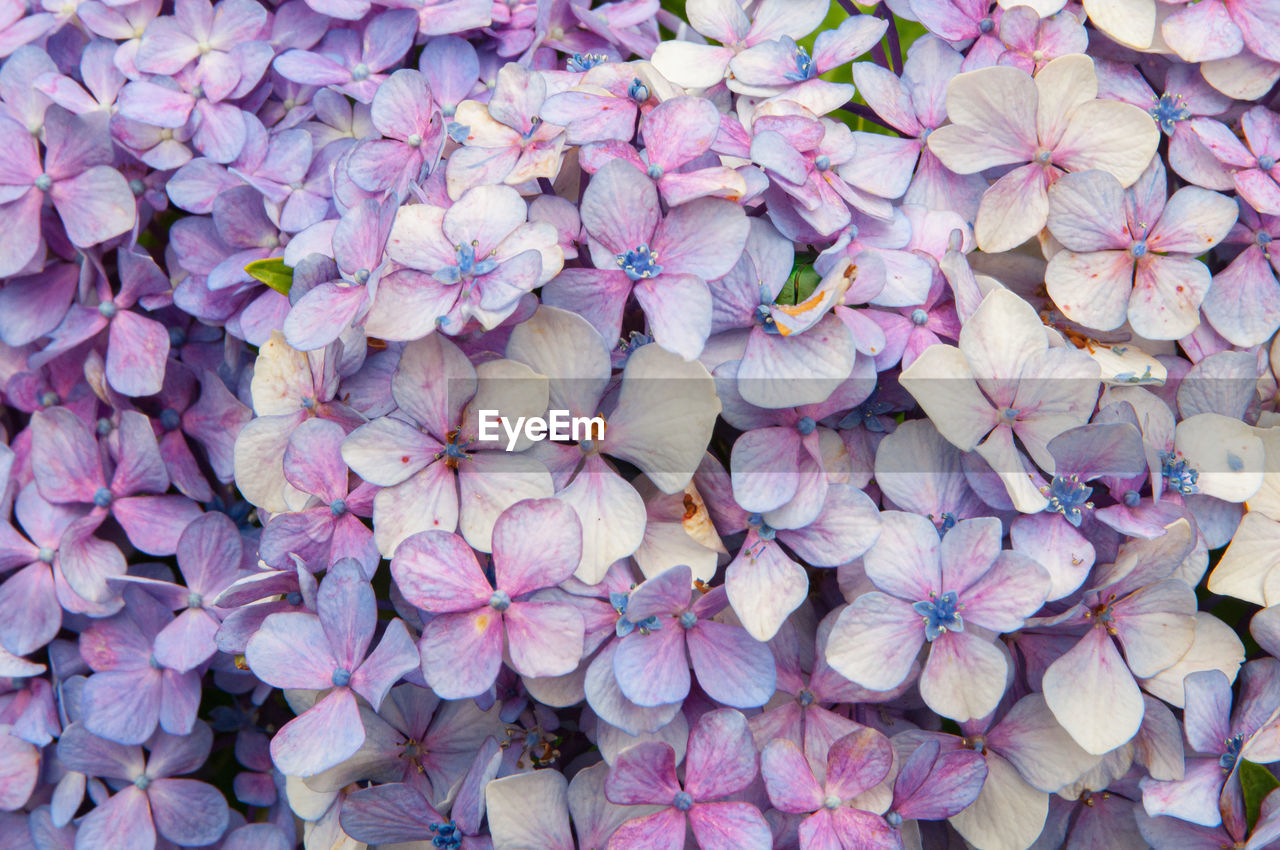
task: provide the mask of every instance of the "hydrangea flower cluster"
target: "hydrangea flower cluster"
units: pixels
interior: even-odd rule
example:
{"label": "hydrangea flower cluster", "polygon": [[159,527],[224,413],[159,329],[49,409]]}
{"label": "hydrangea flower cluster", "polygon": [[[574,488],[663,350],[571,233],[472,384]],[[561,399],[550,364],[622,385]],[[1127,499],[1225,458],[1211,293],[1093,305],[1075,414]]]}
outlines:
{"label": "hydrangea flower cluster", "polygon": [[395,846],[447,850],[780,850],[1280,848],[1280,496],[1280,129],[1280,4],[1266,0],[887,0],[871,7],[826,0],[0,0],[0,846],[8,850],[357,850]]}

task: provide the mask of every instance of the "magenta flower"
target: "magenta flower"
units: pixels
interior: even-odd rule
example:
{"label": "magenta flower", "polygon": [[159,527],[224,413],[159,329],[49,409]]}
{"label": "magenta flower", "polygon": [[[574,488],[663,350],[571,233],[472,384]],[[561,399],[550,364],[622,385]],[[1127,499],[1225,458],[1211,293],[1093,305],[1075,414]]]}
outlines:
{"label": "magenta flower", "polygon": [[677,778],[674,751],[668,743],[642,742],[620,753],[605,782],[605,795],[615,804],[662,806],[659,811],[626,821],[613,834],[608,843],[609,850],[639,850],[650,847],[679,847],[685,842],[689,828],[702,850],[768,850],[772,845],[772,835],[760,811],[750,803],[722,799],[743,792],[757,776],[757,756],[744,715],[732,709],[720,709],[703,714],[690,732],[683,784]]}
{"label": "magenta flower", "polygon": [[458,535],[431,530],[411,536],[398,548],[392,562],[392,573],[405,600],[435,616],[425,624],[419,646],[424,676],[434,691],[449,700],[476,696],[487,690],[496,679],[505,653],[516,671],[527,676],[560,676],[575,669],[582,656],[584,624],[577,607],[554,599],[537,597],[537,591],[557,585],[572,575],[581,557],[581,525],[571,508],[554,499],[522,500],[504,511],[493,526],[493,581],[487,579],[472,551]]}
{"label": "magenta flower", "polygon": [[409,185],[420,181],[425,174],[435,169],[445,138],[440,112],[432,105],[433,94],[425,74],[409,69],[400,69],[381,84],[373,97],[370,116],[374,125],[385,138],[361,141],[354,149],[348,162],[348,172],[352,181],[362,189],[373,192],[390,191],[401,199],[407,194]]}
{"label": "magenta flower", "polygon": [[334,565],[319,586],[316,614],[297,612],[276,613],[267,618],[244,650],[248,665],[261,680],[276,687],[328,691],[309,708],[280,729],[271,741],[271,755],[277,767],[288,776],[313,776],[344,761],[358,751],[366,736],[356,698],[357,693],[377,709],[396,680],[417,666],[417,655],[404,623],[398,619],[389,622],[378,645],[369,653],[377,623],[376,601],[372,589],[356,563],[347,559]]}
{"label": "magenta flower", "polygon": [[0,168],[0,275],[8,277],[21,271],[43,255],[41,212],[46,196],[50,199],[73,246],[85,249],[125,233],[134,226],[137,216],[135,198],[125,178],[112,167],[114,155],[110,141],[102,127],[93,125],[55,105],[45,112],[45,152],[42,164],[35,138],[26,128],[7,118],[0,118],[0,148],[8,152]]}
{"label": "magenta flower", "polygon": [[153,659],[166,668],[183,674],[207,662],[217,651],[214,636],[219,627],[222,613],[214,607],[213,600],[239,576],[243,560],[243,548],[240,535],[233,522],[224,514],[214,512],[201,515],[187,526],[178,542],[176,555],[184,585],[132,576],[124,576],[114,580],[117,585],[127,584],[145,590],[172,609],[182,612],[156,634],[153,644]]}
{"label": "magenta flower", "polygon": [[272,50],[268,43],[254,39],[261,34],[268,21],[268,12],[256,0],[224,0],[215,7],[207,0],[176,0],[173,15],[159,17],[149,23],[139,42],[133,61],[138,70],[148,74],[173,75],[194,61],[197,80],[213,101],[220,101],[241,87],[243,71],[248,71],[250,86],[258,81],[271,58]]}

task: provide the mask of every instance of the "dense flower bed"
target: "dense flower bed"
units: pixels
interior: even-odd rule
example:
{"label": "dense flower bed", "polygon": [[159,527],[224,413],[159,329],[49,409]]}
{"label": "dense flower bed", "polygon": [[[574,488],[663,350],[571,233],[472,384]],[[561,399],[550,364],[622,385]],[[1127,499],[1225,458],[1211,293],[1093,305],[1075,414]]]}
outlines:
{"label": "dense flower bed", "polygon": [[888,0],[873,8],[819,0],[218,0],[0,0],[0,543],[0,846],[6,850],[489,848],[493,850],[816,850],[1280,847],[1280,612],[1280,347],[1280,255],[1280,6],[1272,0]]}

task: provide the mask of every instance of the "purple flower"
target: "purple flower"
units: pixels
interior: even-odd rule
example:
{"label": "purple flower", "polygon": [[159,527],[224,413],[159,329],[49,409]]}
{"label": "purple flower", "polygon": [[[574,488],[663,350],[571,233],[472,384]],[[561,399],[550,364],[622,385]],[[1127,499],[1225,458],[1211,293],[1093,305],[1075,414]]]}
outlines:
{"label": "purple flower", "polygon": [[740,93],[761,96],[780,94],[797,85],[818,77],[851,61],[880,41],[888,27],[886,20],[869,15],[850,15],[835,29],[822,32],[815,38],[813,55],[787,35],[749,47],[733,57],[729,64],[729,88]]}
{"label": "purple flower", "polygon": [[[163,666],[155,656],[157,637],[175,620],[168,606],[139,589],[125,587],[121,594],[125,600],[124,610],[110,618],[97,621],[80,635],[79,648],[84,661],[93,672],[84,686],[83,697],[84,725],[93,734],[125,744],[142,744],[153,734],[158,726],[171,735],[191,734],[200,698],[200,670],[179,671]],[[170,631],[171,638],[181,633]]]}
{"label": "purple flower", "polygon": [[199,507],[183,496],[163,495],[170,483],[152,427],[146,417],[135,411],[122,412],[115,434],[117,453],[110,481],[98,441],[81,420],[67,408],[51,408],[33,416],[32,449],[36,482],[42,496],[54,504],[93,505],[88,515],[73,522],[62,535],[60,566],[72,589],[91,601],[104,602],[111,594],[104,580],[122,573],[124,564],[114,545],[97,540],[92,535],[109,515],[122,525],[132,544],[151,554],[173,554],[183,528],[201,513]]}
{"label": "purple flower", "polygon": [[26,128],[7,118],[0,118],[0,147],[7,151],[0,174],[0,275],[8,276],[19,272],[43,255],[41,212],[46,195],[51,200],[69,239],[78,248],[88,248],[130,231],[137,218],[135,198],[126,180],[112,166],[114,157],[110,141],[101,127],[93,125],[59,107],[49,107],[45,119],[45,156],[41,163],[36,140]]}
{"label": "purple flower", "polygon": [[958,348],[938,344],[926,349],[902,374],[900,382],[930,416],[940,433],[958,448],[979,453],[1000,477],[1018,511],[1038,512],[1047,502],[1030,481],[1021,452],[1012,441],[1016,433],[1030,457],[1045,470],[1053,466],[1046,443],[1066,429],[1086,423],[1097,399],[1099,366],[1086,354],[1072,349],[1050,348],[1044,327],[1035,311],[1024,300],[1004,289],[990,292],[961,330]]}
{"label": "purple flower", "polygon": [[800,850],[832,847],[851,848],[898,848],[902,844],[884,819],[857,806],[857,798],[872,789],[888,776],[894,760],[893,748],[886,737],[873,729],[863,728],[833,741],[826,759],[825,779],[818,780],[802,751],[790,739],[773,740],[762,749],[760,769],[771,801],[780,811],[806,816],[799,825]]}
{"label": "purple flower", "polygon": [[250,669],[266,683],[282,688],[328,691],[311,706],[279,730],[272,739],[271,754],[276,766],[288,776],[312,776],[340,763],[358,751],[366,738],[355,695],[359,694],[377,710],[393,683],[417,665],[417,655],[404,623],[398,619],[389,622],[376,648],[369,652],[377,623],[376,601],[372,589],[357,563],[346,559],[334,565],[319,586],[316,613],[276,613],[267,618],[245,648],[245,656]]}
{"label": "purple flower", "polygon": [[208,726],[200,722],[184,737],[158,732],[147,744],[147,755],[140,746],[126,746],[96,737],[80,724],[70,725],[58,742],[58,759],[73,770],[109,780],[117,790],[85,816],[78,828],[74,846],[88,850],[107,850],[125,845],[150,850],[157,846],[158,838],[183,847],[208,845],[218,840],[226,830],[230,819],[227,805],[220,791],[204,782],[176,777],[196,771],[206,760],[212,745],[212,734]]}
{"label": "purple flower", "polygon": [[1042,606],[1049,588],[1049,575],[1026,555],[1000,549],[1000,522],[991,518],[963,520],[941,536],[930,520],[915,514],[884,511],[881,536],[863,559],[867,576],[879,590],[859,595],[843,612],[833,628],[827,651],[828,664],[857,684],[879,691],[896,687],[906,678],[920,649],[927,643],[930,652],[920,678],[921,696],[934,711],[960,721],[982,718],[994,710],[1004,692],[1008,665],[1005,657],[987,638],[965,627],[972,624],[995,633],[1015,631]]}
{"label": "purple flower", "polygon": [[650,805],[663,807],[656,812],[626,821],[614,832],[608,843],[609,850],[638,850],[649,846],[680,847],[690,827],[700,847],[710,850],[766,850],[773,845],[770,830],[759,810],[749,803],[722,799],[745,790],[757,774],[757,756],[744,715],[729,708],[704,713],[690,732],[683,784],[676,777],[674,750],[666,743],[644,742],[621,752],[605,783],[605,794],[612,803],[627,805]]}
{"label": "purple flower", "polygon": [[[1047,706],[1076,742],[1088,752],[1102,754],[1130,740],[1137,733],[1144,716],[1144,702],[1134,677],[1150,678],[1176,663],[1191,646],[1197,632],[1193,589],[1172,575],[1194,545],[1189,523],[1179,519],[1159,539],[1128,541],[1116,556],[1116,569],[1099,574],[1074,607],[1057,619],[1059,627],[1082,633],[1071,649],[1051,663],[1044,672],[1043,687]],[[1111,695],[1103,701],[1095,698],[1100,692]]]}
{"label": "purple flower", "polygon": [[477,186],[502,183],[517,185],[536,178],[553,178],[558,170],[565,141],[563,128],[542,120],[539,114],[547,94],[547,83],[541,74],[512,63],[502,67],[497,76],[496,86],[487,104],[468,99],[459,104],[453,120],[459,125],[457,136],[463,147],[451,153],[445,172],[450,198],[459,199],[467,189]]}
{"label": "purple flower", "polygon": [[747,708],[763,705],[774,693],[777,675],[768,646],[755,640],[741,628],[710,619],[728,604],[722,587],[704,594],[690,589],[692,580],[690,568],[678,565],[643,583],[629,597],[625,615],[632,623],[653,623],[632,631],[620,640],[612,665],[618,686],[628,699],[640,706],[657,706],[681,702],[689,694],[691,664],[703,692],[724,705]]}
{"label": "purple flower", "polygon": [[1199,308],[1212,284],[1210,271],[1194,257],[1214,247],[1225,237],[1237,218],[1236,205],[1226,196],[1193,186],[1182,187],[1165,203],[1165,171],[1158,157],[1127,192],[1112,175],[1097,170],[1064,175],[1049,190],[1048,228],[1065,249],[1054,255],[1045,273],[1048,294],[1067,317],[1089,328],[1112,331],[1127,321],[1137,334],[1150,339],[1176,339],[1189,334],[1199,322]]}
{"label": "purple flower", "polygon": [[986,68],[959,76],[947,88],[947,110],[953,124],[934,130],[927,145],[946,167],[959,174],[970,174],[1001,166],[1015,165],[985,192],[973,227],[979,247],[988,252],[1008,251],[1042,230],[1048,215],[1047,187],[1064,171],[1099,169],[1109,172],[1125,187],[1137,181],[1155,153],[1160,134],[1143,111],[1128,104],[1096,100],[1097,82],[1091,59],[1074,54],[1050,62],[1033,79],[1027,72],[1007,67]]}
{"label": "purple flower", "polygon": [[[543,412],[546,396],[535,376],[525,367],[504,373],[475,369],[460,350],[443,335],[435,334],[406,346],[390,380],[391,396],[399,407],[396,415],[379,418],[357,429],[343,442],[342,459],[367,482],[381,487],[372,503],[377,548],[389,558],[405,538],[420,531],[460,532],[472,547],[489,551],[495,522],[502,511],[525,498],[544,498],[553,494],[552,481],[543,463],[523,452],[505,451],[505,443],[479,440],[479,406],[489,404],[511,419]],[[492,380],[497,392],[482,389],[481,375]],[[531,399],[512,389],[531,390]]]}
{"label": "purple flower", "polygon": [[1224,824],[1232,831],[1246,831],[1245,800],[1240,784],[1238,769],[1241,759],[1262,765],[1278,760],[1274,740],[1278,724],[1275,715],[1280,706],[1277,676],[1280,672],[1275,659],[1267,658],[1249,662],[1240,669],[1241,697],[1233,713],[1231,684],[1220,670],[1208,670],[1191,673],[1183,680],[1186,695],[1184,719],[1186,741],[1196,755],[1187,757],[1183,778],[1174,780],[1141,779],[1143,805],[1149,816],[1171,816],[1208,827]]}
{"label": "purple flower", "polygon": [[391,274],[380,284],[381,292],[365,324],[370,333],[390,339],[414,341],[437,330],[458,335],[477,324],[488,331],[510,317],[525,294],[554,278],[563,265],[563,253],[558,244],[554,227],[546,222],[528,221],[528,206],[516,190],[507,186],[478,186],[468,190],[446,210],[430,204],[407,205],[399,210],[387,245],[388,255],[403,268]]}
{"label": "purple flower", "polygon": [[[486,577],[470,548],[458,536],[440,531],[425,531],[408,538],[398,548],[392,562],[392,573],[405,600],[435,616],[425,624],[419,646],[424,676],[434,691],[448,700],[477,696],[493,685],[506,652],[515,671],[528,676],[560,676],[575,669],[582,656],[584,623],[578,609],[561,601],[537,596],[537,591],[557,585],[572,575],[581,557],[581,525],[571,508],[554,499],[518,501],[499,516],[493,527],[493,581]],[[468,660],[460,664],[460,651]]]}
{"label": "purple flower", "polygon": [[405,9],[393,9],[371,18],[361,31],[354,29],[331,29],[314,51],[292,49],[277,56],[272,66],[283,76],[295,82],[316,86],[330,86],[362,103],[371,103],[380,84],[389,76],[383,72],[400,60],[411,45],[415,34],[412,12]]}
{"label": "purple flower", "polygon": [[1280,154],[1280,118],[1264,107],[1259,106],[1248,109],[1240,119],[1240,126],[1244,141],[1237,137],[1223,123],[1207,118],[1196,118],[1190,124],[1200,141],[1221,164],[1229,169],[1236,190],[1242,199],[1260,213],[1271,215],[1280,215],[1280,166],[1276,163]]}
{"label": "purple flower", "polygon": [[701,352],[711,328],[712,302],[706,281],[728,273],[741,256],[750,228],[741,207],[722,199],[704,198],[676,207],[663,218],[653,182],[626,162],[610,162],[596,172],[584,195],[580,215],[590,237],[589,246],[596,269],[566,272],[546,287],[546,303],[570,309],[586,297],[588,317],[606,339],[620,337],[622,313],[629,295],[634,294],[648,321],[656,343],[690,361]]}

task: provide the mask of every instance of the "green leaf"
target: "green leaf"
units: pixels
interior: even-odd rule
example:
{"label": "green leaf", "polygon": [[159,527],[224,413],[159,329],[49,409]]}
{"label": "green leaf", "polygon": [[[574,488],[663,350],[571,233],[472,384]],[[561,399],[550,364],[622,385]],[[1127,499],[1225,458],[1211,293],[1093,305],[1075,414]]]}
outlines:
{"label": "green leaf", "polygon": [[1246,807],[1247,821],[1250,831],[1254,827],[1259,817],[1262,802],[1267,795],[1280,786],[1280,781],[1264,766],[1244,760],[1240,760],[1238,774]]}
{"label": "green leaf", "polygon": [[267,258],[249,263],[243,268],[250,276],[284,295],[288,295],[292,284],[293,274],[293,269],[285,264],[282,258]]}
{"label": "green leaf", "polygon": [[811,266],[797,264],[775,300],[777,304],[790,306],[801,303],[813,293],[821,281],[821,276]]}

